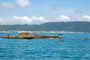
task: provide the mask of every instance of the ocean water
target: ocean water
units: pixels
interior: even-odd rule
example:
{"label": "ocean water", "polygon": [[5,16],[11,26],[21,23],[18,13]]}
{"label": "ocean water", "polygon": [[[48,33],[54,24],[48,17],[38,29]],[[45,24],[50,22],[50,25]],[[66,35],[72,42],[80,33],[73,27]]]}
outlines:
{"label": "ocean water", "polygon": [[[28,40],[24,39],[10,39],[0,38],[0,60],[90,60],[90,34],[81,33],[77,34],[79,33],[70,33],[72,34],[68,33],[69,34],[65,33],[64,34],[56,33],[42,33],[42,32],[38,34],[43,35],[56,35],[61,36],[61,38],[53,39],[32,39]],[[0,34],[0,36],[6,36],[6,34]],[[10,34],[11,36],[16,34]]]}

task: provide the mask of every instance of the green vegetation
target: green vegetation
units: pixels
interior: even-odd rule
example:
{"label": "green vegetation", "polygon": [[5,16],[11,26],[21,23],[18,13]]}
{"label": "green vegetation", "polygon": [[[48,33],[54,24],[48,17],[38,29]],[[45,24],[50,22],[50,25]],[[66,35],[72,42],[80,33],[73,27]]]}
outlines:
{"label": "green vegetation", "polygon": [[90,22],[48,22],[50,23],[46,23],[39,25],[0,25],[0,30],[25,30],[38,31],[66,31],[79,32],[90,32],[90,27],[89,29],[90,23]]}

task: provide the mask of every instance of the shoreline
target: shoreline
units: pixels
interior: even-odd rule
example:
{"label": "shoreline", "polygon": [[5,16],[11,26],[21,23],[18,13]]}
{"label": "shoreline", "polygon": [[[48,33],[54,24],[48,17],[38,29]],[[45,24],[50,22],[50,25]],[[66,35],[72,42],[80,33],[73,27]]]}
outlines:
{"label": "shoreline", "polygon": [[73,34],[74,33],[79,34],[83,34],[83,33],[87,34],[90,33],[90,32],[76,32],[64,31],[32,31],[20,30],[1,30],[0,33],[8,33],[15,32],[19,33],[24,32],[29,32],[38,33],[36,32],[40,33],[38,32],[47,33],[64,33],[62,34],[67,33],[68,34],[69,33]]}

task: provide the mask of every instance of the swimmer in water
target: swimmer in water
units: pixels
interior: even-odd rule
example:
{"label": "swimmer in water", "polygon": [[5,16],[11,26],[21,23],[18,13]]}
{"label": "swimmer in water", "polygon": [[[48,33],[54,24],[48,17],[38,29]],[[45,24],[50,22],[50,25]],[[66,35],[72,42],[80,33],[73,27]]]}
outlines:
{"label": "swimmer in water", "polygon": [[61,42],[64,42],[64,40],[61,40]]}

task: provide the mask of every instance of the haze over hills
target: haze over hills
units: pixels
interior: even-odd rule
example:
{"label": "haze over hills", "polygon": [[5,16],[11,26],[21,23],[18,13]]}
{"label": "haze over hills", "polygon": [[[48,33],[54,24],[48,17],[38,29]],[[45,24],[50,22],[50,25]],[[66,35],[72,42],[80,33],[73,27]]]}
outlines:
{"label": "haze over hills", "polygon": [[65,31],[78,32],[90,32],[90,27],[89,29],[90,23],[90,22],[82,22],[78,21],[80,22],[50,22],[39,25],[0,25],[0,30],[26,30],[30,31],[28,30],[33,31]]}

